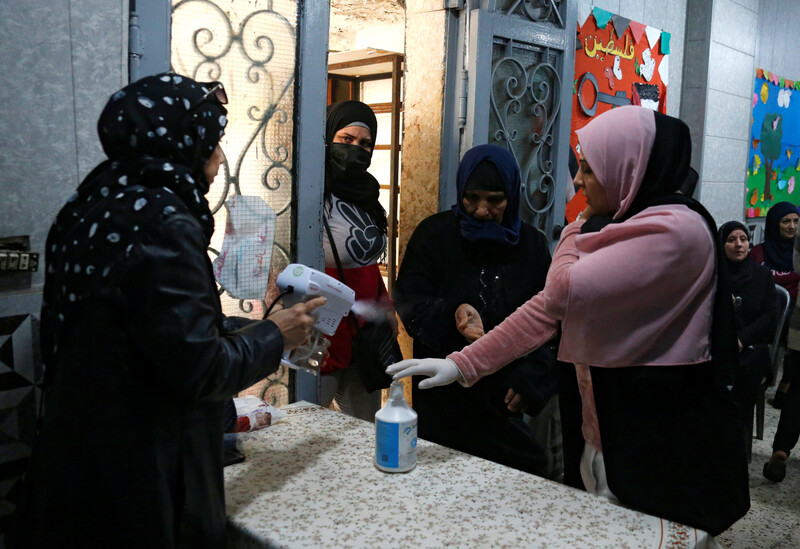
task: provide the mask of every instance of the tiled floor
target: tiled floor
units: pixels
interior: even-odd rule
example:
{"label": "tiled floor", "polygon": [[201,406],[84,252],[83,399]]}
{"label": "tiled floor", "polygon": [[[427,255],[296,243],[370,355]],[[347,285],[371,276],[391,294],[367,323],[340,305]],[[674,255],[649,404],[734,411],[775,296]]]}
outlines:
{"label": "tiled floor", "polygon": [[[795,549],[800,547],[800,456],[794,454],[788,462],[786,478],[780,483],[774,483],[764,478],[762,474],[763,466],[772,454],[772,442],[778,424],[780,411],[766,404],[764,440],[754,440],[750,470],[750,486],[751,508],[746,516],[717,538],[721,545],[730,549]],[[767,399],[773,398],[774,388],[767,393]]]}

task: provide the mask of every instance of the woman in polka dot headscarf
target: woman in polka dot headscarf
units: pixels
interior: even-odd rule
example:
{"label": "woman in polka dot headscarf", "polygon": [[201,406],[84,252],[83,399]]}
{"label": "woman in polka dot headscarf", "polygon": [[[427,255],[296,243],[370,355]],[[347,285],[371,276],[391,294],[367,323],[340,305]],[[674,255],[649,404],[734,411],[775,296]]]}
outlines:
{"label": "woman in polka dot headscarf", "polygon": [[100,118],[97,128],[107,159],[90,173],[58,215],[47,239],[45,288],[41,322],[42,358],[45,365],[44,408],[37,444],[25,482],[16,533],[16,544],[27,546],[81,546],[223,547],[225,514],[222,474],[223,401],[278,369],[281,353],[304,342],[314,321],[308,313],[324,302],[322,298],[274,313],[268,320],[255,322],[223,317],[207,251],[214,224],[205,196],[223,158],[218,145],[226,124],[224,91],[219,83],[204,84],[171,73],[144,78],[112,95]]}

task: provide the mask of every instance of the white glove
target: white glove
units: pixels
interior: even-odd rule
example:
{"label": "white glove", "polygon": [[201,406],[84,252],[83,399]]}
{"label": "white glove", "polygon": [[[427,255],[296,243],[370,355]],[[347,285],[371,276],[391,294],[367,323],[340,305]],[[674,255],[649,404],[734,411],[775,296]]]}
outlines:
{"label": "white glove", "polygon": [[423,380],[418,384],[420,389],[446,385],[463,378],[462,374],[454,362],[449,359],[439,359],[427,358],[425,359],[413,359],[405,360],[391,365],[386,369],[386,373],[393,376],[393,380],[398,380],[405,377],[413,375],[425,375],[431,378]]}

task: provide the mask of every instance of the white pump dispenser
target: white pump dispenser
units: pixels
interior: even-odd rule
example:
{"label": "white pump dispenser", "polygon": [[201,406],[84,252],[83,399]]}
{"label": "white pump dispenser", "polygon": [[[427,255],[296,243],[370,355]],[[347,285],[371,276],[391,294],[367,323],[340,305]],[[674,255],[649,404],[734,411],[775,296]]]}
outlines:
{"label": "white pump dispenser", "polygon": [[400,473],[409,471],[415,467],[417,455],[417,414],[408,404],[405,400],[402,381],[395,381],[391,383],[389,399],[383,408],[375,414],[376,444],[375,464],[381,470],[387,472]]}

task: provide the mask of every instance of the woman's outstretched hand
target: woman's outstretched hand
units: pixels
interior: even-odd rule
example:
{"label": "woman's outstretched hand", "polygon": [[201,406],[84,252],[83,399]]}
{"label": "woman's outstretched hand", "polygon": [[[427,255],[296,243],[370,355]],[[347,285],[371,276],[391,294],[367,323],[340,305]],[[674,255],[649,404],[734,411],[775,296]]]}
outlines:
{"label": "woman's outstretched hand", "polygon": [[275,324],[283,335],[284,345],[284,351],[291,350],[303,344],[310,335],[317,318],[311,315],[315,309],[325,304],[327,298],[321,297],[317,297],[308,301],[298,303],[287,309],[283,308],[270,314],[268,318]]}
{"label": "woman's outstretched hand", "polygon": [[481,337],[485,334],[482,320],[477,310],[471,305],[464,303],[459,306],[455,313],[455,320],[457,329],[465,338],[470,344]]}
{"label": "woman's outstretched hand", "polygon": [[436,359],[428,358],[426,359],[411,359],[402,361],[391,365],[386,369],[386,373],[393,376],[393,380],[398,380],[405,377],[413,375],[422,375],[429,376],[429,379],[422,380],[419,384],[419,388],[427,388],[446,385],[458,380],[461,376],[461,372],[453,361],[448,359]]}

